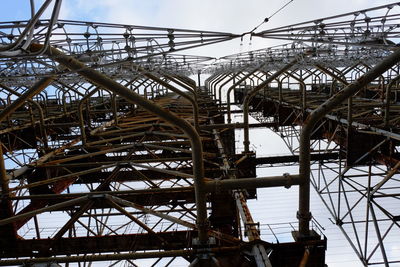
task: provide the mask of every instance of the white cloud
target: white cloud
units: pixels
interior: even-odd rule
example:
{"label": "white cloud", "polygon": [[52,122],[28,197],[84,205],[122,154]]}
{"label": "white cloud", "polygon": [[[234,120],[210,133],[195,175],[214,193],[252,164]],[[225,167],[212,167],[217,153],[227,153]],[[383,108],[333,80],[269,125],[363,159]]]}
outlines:
{"label": "white cloud", "polygon": [[[68,10],[63,12],[61,17],[68,19],[89,20],[116,23],[139,25],[168,27],[243,33],[251,30],[265,18],[268,17],[281,7],[287,1],[275,0],[249,0],[245,1],[237,0],[204,0],[200,1],[190,0],[148,0],[144,1],[134,0],[99,0],[95,2],[82,0],[64,0],[63,9]],[[295,0],[272,18],[268,23],[261,26],[260,30],[276,27],[357,10],[379,5],[387,4],[387,0],[338,0],[334,1],[326,0]],[[204,55],[219,56],[241,52],[250,49],[258,49],[276,44],[270,40],[254,39],[249,46],[249,40],[247,36],[240,47],[240,40],[186,52],[190,53],[200,53]]]}

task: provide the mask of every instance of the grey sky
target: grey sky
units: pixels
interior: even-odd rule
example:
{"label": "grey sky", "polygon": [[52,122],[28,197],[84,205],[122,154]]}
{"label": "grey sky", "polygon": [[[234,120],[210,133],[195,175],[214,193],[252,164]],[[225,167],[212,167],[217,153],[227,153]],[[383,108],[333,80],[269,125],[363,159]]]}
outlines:
{"label": "grey sky", "polygon": [[[289,1],[273,0],[205,0],[199,1],[193,0],[107,0],[88,1],[84,0],[64,0],[63,7],[60,17],[64,19],[87,20],[127,24],[206,30],[221,31],[241,34],[249,31]],[[264,30],[271,28],[323,17],[344,13],[375,6],[387,4],[394,1],[376,0],[295,0],[283,10],[277,14],[267,23],[261,26],[258,30]],[[217,57],[240,52],[268,47],[277,44],[273,41],[254,38],[249,46],[249,38],[247,35],[241,46],[240,39],[196,50],[187,51],[188,54],[198,54]]]}

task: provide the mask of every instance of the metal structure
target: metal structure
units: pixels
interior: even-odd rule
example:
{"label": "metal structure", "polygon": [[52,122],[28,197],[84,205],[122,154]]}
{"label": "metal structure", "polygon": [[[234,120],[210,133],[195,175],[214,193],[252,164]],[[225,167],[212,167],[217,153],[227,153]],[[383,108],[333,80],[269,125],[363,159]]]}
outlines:
{"label": "metal structure", "polygon": [[[400,231],[398,208],[399,192],[398,178],[400,130],[398,96],[400,77],[400,52],[397,48],[400,19],[400,2],[388,5],[250,34],[255,37],[292,41],[288,44],[224,57],[210,64],[211,57],[182,54],[182,50],[240,38],[243,34],[60,20],[57,16],[62,2],[48,0],[36,11],[32,4],[32,19],[25,21],[0,23],[0,169],[1,173],[0,240],[0,265],[34,265],[38,263],[76,264],[97,263],[115,266],[144,264],[166,266],[178,262],[192,266],[325,266],[326,241],[310,211],[310,185],[315,189],[363,264],[388,266],[400,262],[399,254],[393,248]],[[256,188],[299,186],[297,225],[290,224],[285,241],[265,239],[247,205],[247,200],[256,198]],[[251,150],[249,133],[252,127],[269,127],[283,137],[293,155],[259,157]],[[299,173],[257,178],[257,165],[298,164]],[[244,130],[244,152],[235,147],[235,128]],[[232,105],[239,105],[243,113],[243,123],[232,123]],[[52,6],[51,19],[41,19],[43,12]],[[210,74],[203,87],[199,73]],[[260,123],[249,124],[249,116],[256,118]]]}

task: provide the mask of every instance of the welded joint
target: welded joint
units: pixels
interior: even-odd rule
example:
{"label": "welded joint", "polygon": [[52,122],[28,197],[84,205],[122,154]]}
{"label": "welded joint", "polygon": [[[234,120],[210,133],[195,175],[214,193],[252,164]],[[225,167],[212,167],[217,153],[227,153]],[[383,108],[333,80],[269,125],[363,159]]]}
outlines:
{"label": "welded joint", "polygon": [[[260,224],[259,222],[249,223],[248,222],[244,224],[244,228],[248,230],[254,230],[255,227],[258,235],[261,235]],[[245,238],[246,237],[248,236],[248,232],[246,230],[244,233]]]}
{"label": "welded joint", "polygon": [[285,186],[283,186],[287,189],[291,188],[291,187],[293,184],[293,177],[288,173],[283,173],[283,177],[287,178],[287,181]]}
{"label": "welded joint", "polygon": [[[198,255],[209,254],[213,252],[208,248],[200,248],[196,250],[196,251]],[[198,237],[194,237],[192,240],[192,246],[201,246],[203,245],[200,241]],[[208,238],[207,245],[216,245],[216,238],[212,236],[211,236]]]}
{"label": "welded joint", "polygon": [[297,210],[296,217],[297,219],[302,220],[302,219],[306,220],[311,221],[311,220],[313,217],[311,212],[308,212],[308,214],[302,214],[298,211]]}
{"label": "welded joint", "polygon": [[87,198],[90,199],[106,199],[107,195],[108,194],[90,194],[92,195],[88,195]]}
{"label": "welded joint", "polygon": [[[96,70],[90,68],[78,60],[52,47],[49,47],[46,51],[46,53],[49,57],[73,71],[88,79],[92,83],[105,89],[107,89],[121,96],[131,103],[138,105],[168,122],[180,128],[190,140],[192,151],[193,167],[195,191],[195,196],[197,211],[198,229],[200,241],[206,241],[208,236],[207,229],[207,206],[206,193],[204,190],[204,167],[202,145],[200,136],[193,126],[183,119],[178,117],[172,113],[158,105],[146,99],[107,76]],[[33,44],[29,47],[31,51],[36,51],[42,49],[43,45],[37,44]]]}

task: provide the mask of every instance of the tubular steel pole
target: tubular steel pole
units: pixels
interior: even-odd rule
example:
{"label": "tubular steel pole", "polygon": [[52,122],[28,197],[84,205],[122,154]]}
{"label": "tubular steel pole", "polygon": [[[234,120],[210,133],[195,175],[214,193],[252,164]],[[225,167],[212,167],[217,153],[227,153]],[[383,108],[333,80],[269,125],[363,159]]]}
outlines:
{"label": "tubular steel pole", "polygon": [[6,117],[17,109],[34,96],[42,91],[54,81],[55,77],[54,75],[47,77],[43,78],[34,84],[31,88],[26,91],[19,97],[13,102],[0,112],[0,122],[6,118]]}
{"label": "tubular steel pole", "polygon": [[210,95],[215,97],[215,95],[213,95],[213,88],[214,84],[220,80],[220,79],[226,75],[226,72],[222,72],[211,76],[207,79],[206,88],[209,92]]}
{"label": "tubular steel pole", "polygon": [[239,85],[248,78],[252,75],[257,71],[259,70],[260,66],[258,66],[252,70],[247,74],[240,79],[230,87],[228,88],[227,93],[227,109],[228,119],[228,123],[231,123],[231,118],[230,93],[235,87]]}
{"label": "tubular steel pole", "polygon": [[161,80],[159,80],[163,82],[162,85],[166,87],[172,91],[185,98],[190,102],[193,108],[194,124],[195,128],[199,133],[199,109],[197,99],[197,95],[196,90],[191,87],[183,82],[177,78],[175,78],[167,74],[163,74],[167,79],[173,82],[186,89],[193,94],[193,97],[178,89],[168,83]]}
{"label": "tubular steel pole", "polygon": [[233,84],[234,82],[235,84],[234,79],[239,76],[242,72],[235,72],[237,73],[233,73],[233,76],[229,78],[223,83],[219,86],[219,104],[222,105],[222,87],[226,85],[228,83],[233,80]]}
{"label": "tubular steel pole", "polygon": [[400,49],[397,49],[390,55],[384,59],[358,79],[334,95],[312,112],[310,114],[307,118],[302,128],[300,138],[299,173],[302,181],[301,181],[299,193],[299,209],[298,213],[299,225],[299,237],[309,236],[309,223],[311,218],[309,197],[310,195],[310,143],[312,130],[319,120],[323,118],[328,113],[344,101],[355,94],[360,89],[378,77],[390,68],[400,61]]}
{"label": "tubular steel pole", "polygon": [[231,74],[232,73],[226,73],[226,72],[224,73],[218,78],[217,79],[211,88],[215,100],[218,101],[217,92],[217,86],[219,83],[224,81],[228,76],[228,79]]}
{"label": "tubular steel pole", "polygon": [[292,185],[296,185],[300,184],[300,175],[292,175],[286,174],[282,176],[263,177],[251,178],[230,179],[207,181],[205,183],[205,188],[207,192],[218,192],[218,190],[248,189],[261,188],[275,187],[279,187],[283,186],[288,188],[292,186]]}
{"label": "tubular steel pole", "polygon": [[241,250],[241,248],[237,246],[231,247],[220,247],[204,249],[194,249],[186,250],[188,249],[177,250],[159,251],[139,252],[127,253],[111,254],[95,255],[73,256],[46,257],[42,257],[26,259],[0,260],[0,266],[28,265],[36,263],[47,263],[51,262],[62,263],[81,262],[102,261],[115,261],[128,260],[141,259],[152,258],[175,257],[187,257],[194,256],[200,253],[230,253]]}
{"label": "tubular steel pole", "polygon": [[306,106],[306,101],[307,97],[306,92],[306,85],[304,81],[301,78],[297,77],[291,73],[290,72],[286,72],[287,75],[292,78],[298,82],[299,82],[300,86],[300,92],[302,96],[301,99],[301,104],[303,115],[307,107]]}
{"label": "tubular steel pole", "polygon": [[9,178],[7,177],[5,163],[3,155],[3,146],[1,142],[0,143],[0,168],[1,186],[1,190],[2,196],[9,196]]}
{"label": "tubular steel pole", "polygon": [[199,91],[201,87],[201,71],[199,70],[197,75],[198,85]]}
{"label": "tubular steel pole", "polygon": [[390,106],[390,97],[391,89],[394,83],[398,81],[400,79],[400,75],[398,76],[397,76],[390,81],[386,88],[385,97],[385,104],[384,121],[384,127],[388,127],[389,125]]}
{"label": "tubular steel pole", "polygon": [[270,83],[282,74],[292,67],[299,61],[303,58],[299,55],[293,60],[282,68],[274,73],[270,76],[263,82],[254,88],[249,92],[246,95],[243,102],[243,113],[244,117],[243,118],[245,126],[244,129],[244,152],[247,153],[249,152],[249,128],[248,124],[249,118],[249,104],[251,100],[256,94],[259,91],[264,88]]}
{"label": "tubular steel pole", "polygon": [[[261,177],[230,179],[205,181],[205,192],[214,193],[222,189],[226,190],[239,189],[252,189],[257,188],[280,187],[284,187],[288,188],[300,184],[300,175],[295,175],[285,174],[281,176]],[[59,199],[68,199],[86,196],[103,194],[109,196],[114,196],[130,194],[133,195],[138,195],[152,193],[166,193],[189,192],[194,192],[194,186],[186,186],[188,187],[170,188],[160,188],[144,189],[132,190],[110,191],[102,191],[79,193],[71,193],[67,195],[40,194],[29,196],[10,196],[11,201],[12,200],[41,199],[48,199],[52,200]],[[86,171],[87,174],[90,171]],[[67,176],[73,176],[73,174]]]}
{"label": "tubular steel pole", "polygon": [[[81,99],[78,104],[78,109],[79,125],[81,132],[81,137],[82,143],[85,147],[86,145],[86,135],[84,122],[83,109],[83,104],[92,96],[101,89],[98,87],[97,87],[90,92]],[[89,110],[88,111],[89,113]]]}
{"label": "tubular steel pole", "polygon": [[[208,225],[207,220],[206,193],[204,189],[204,172],[202,146],[200,137],[194,128],[189,123],[150,101],[144,98],[96,70],[89,68],[84,64],[76,59],[63,53],[55,48],[49,47],[45,52],[45,54],[62,65],[79,74],[95,84],[120,95],[129,101],[138,105],[181,129],[190,139],[192,149],[193,167],[195,190],[197,213],[197,224],[199,235],[199,240],[201,244],[206,244],[208,237],[207,231]],[[31,44],[31,50],[36,51],[40,50],[43,46],[39,44]]]}
{"label": "tubular steel pole", "polygon": [[[134,65],[134,68],[138,69],[138,70],[141,74],[154,81],[155,81],[166,88],[189,100],[193,107],[194,120],[194,124],[197,131],[199,127],[198,122],[198,105],[196,100],[180,90],[173,86],[167,82],[164,81],[151,73],[136,65]],[[172,77],[168,75],[164,74],[165,77],[170,80],[188,89],[192,91],[196,98],[196,92],[190,88],[177,81]]]}

